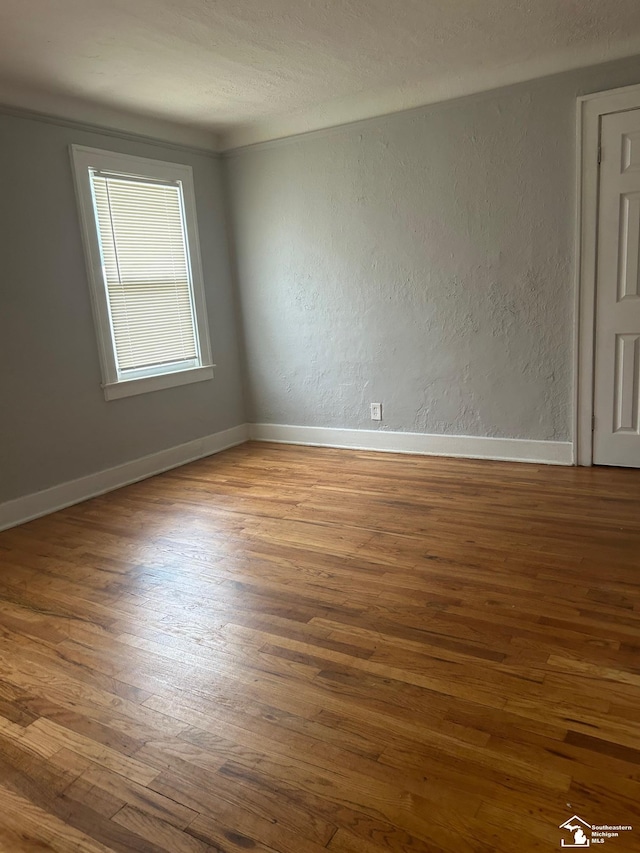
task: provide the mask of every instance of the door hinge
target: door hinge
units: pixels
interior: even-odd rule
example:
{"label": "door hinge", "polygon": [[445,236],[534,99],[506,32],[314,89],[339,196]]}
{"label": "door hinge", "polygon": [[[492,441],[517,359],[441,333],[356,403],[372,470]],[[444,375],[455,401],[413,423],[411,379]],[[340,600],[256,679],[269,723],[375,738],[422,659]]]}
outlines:
{"label": "door hinge", "polygon": [[602,146],[600,143],[598,146],[598,157],[597,161],[599,165],[602,163]]}
{"label": "door hinge", "polygon": [[592,432],[595,432],[596,424],[596,418],[594,414],[592,417],[592,425],[591,423],[592,428]]}

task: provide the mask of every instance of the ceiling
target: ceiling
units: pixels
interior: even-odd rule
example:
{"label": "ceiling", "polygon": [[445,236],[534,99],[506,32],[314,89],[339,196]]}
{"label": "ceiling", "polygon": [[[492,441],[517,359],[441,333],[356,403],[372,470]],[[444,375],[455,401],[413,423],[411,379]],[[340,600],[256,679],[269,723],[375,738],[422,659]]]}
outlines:
{"label": "ceiling", "polygon": [[0,103],[208,147],[228,148],[401,109],[640,52],[640,3],[636,0],[48,0],[30,4],[23,0],[2,0],[0,7]]}

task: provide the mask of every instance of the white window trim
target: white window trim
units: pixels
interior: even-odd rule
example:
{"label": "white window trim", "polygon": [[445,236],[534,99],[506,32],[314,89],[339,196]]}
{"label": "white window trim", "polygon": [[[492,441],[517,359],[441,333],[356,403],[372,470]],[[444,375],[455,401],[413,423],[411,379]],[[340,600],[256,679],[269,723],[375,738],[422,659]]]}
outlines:
{"label": "white window trim", "polygon": [[[102,383],[105,399],[110,400],[212,379],[214,374],[209,333],[197,223],[193,174],[190,166],[127,155],[72,144],[70,150],[94,317],[102,374]],[[143,176],[166,181],[178,181],[182,183],[184,211],[191,271],[195,317],[200,353],[200,365],[179,370],[171,369],[159,374],[123,379],[118,374],[112,337],[107,297],[103,276],[101,255],[89,176],[89,168]]]}

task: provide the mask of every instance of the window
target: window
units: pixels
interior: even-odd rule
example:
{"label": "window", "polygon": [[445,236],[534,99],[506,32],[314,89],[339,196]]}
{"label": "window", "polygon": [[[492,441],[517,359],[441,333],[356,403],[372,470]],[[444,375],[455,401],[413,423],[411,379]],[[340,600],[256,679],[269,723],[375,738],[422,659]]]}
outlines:
{"label": "window", "polygon": [[119,154],[73,145],[72,158],[100,352],[105,398],[112,399],[213,378],[198,241],[194,194],[191,167]]}

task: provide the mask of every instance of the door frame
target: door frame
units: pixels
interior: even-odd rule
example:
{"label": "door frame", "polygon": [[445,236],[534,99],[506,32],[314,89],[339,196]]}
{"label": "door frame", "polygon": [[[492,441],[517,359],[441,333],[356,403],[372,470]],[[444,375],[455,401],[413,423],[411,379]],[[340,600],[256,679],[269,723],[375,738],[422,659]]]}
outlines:
{"label": "door frame", "polygon": [[578,97],[576,131],[576,184],[577,188],[576,225],[575,355],[574,408],[574,464],[590,467],[593,463],[593,442],[596,297],[599,177],[601,121],[604,115],[640,108],[640,84]]}

